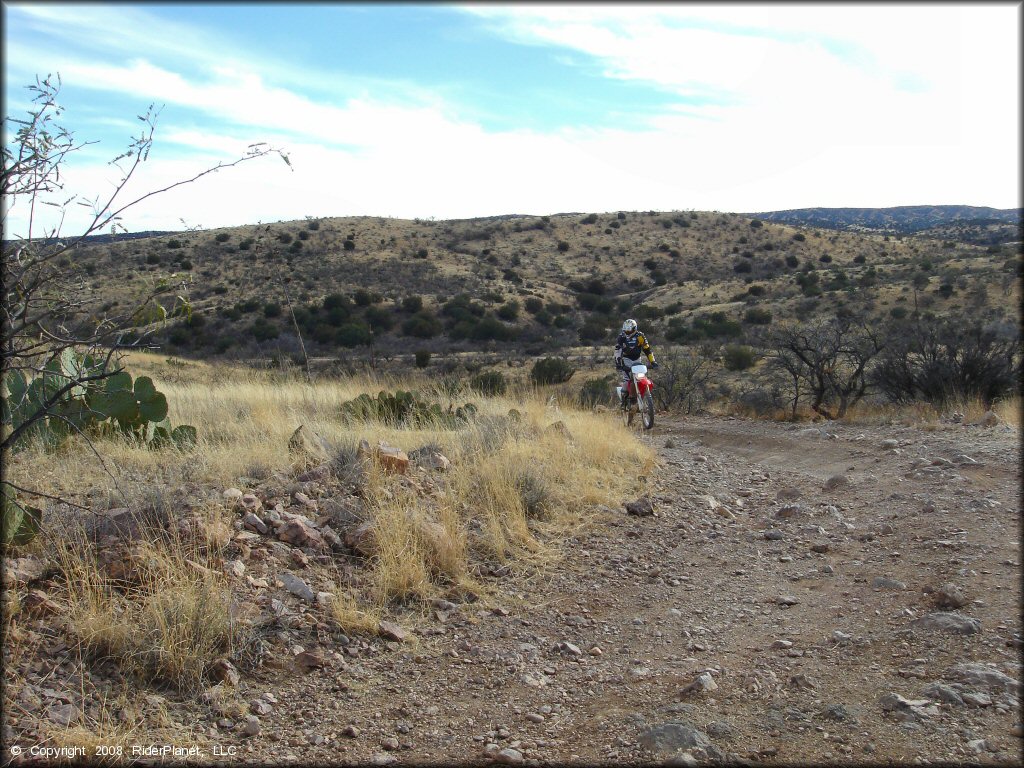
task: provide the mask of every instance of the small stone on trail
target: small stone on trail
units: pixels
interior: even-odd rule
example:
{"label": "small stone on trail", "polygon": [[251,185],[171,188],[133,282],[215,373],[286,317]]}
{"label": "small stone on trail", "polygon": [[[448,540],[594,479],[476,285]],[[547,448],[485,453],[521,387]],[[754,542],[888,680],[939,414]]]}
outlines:
{"label": "small stone on trail", "polygon": [[625,504],[625,508],[628,514],[642,517],[654,515],[654,507],[653,502],[650,498],[645,496],[637,500]]}
{"label": "small stone on trail", "polygon": [[246,723],[243,729],[243,734],[246,736],[251,737],[259,735],[261,727],[259,718],[254,715],[249,715],[246,719]]}
{"label": "small stone on trail", "polygon": [[390,640],[398,642],[405,642],[408,636],[407,632],[397,624],[386,621],[380,621],[378,627],[378,631],[380,635]]}

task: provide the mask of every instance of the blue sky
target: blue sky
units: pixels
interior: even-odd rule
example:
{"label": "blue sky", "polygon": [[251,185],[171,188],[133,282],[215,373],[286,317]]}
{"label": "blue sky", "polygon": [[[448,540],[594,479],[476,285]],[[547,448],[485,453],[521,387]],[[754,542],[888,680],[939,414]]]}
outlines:
{"label": "blue sky", "polygon": [[[241,155],[254,142],[264,141],[288,151],[293,168],[267,157],[146,202],[124,217],[129,230],[227,226],[317,216],[363,215],[456,218],[514,213],[547,214],[572,211],[673,210],[765,211],[800,207],[956,204],[1020,206],[1020,4],[572,4],[214,4],[3,2],[5,115],[19,117],[30,106],[25,85],[51,72],[62,75],[62,121],[79,139],[94,141],[66,166],[67,192],[90,198],[109,190],[116,176],[105,161],[119,153],[138,130],[136,116],[152,102],[161,108],[154,150],[129,193],[144,193]],[[12,234],[26,227],[25,206],[15,203],[5,221]],[[71,209],[65,230],[81,224],[81,209]]]}

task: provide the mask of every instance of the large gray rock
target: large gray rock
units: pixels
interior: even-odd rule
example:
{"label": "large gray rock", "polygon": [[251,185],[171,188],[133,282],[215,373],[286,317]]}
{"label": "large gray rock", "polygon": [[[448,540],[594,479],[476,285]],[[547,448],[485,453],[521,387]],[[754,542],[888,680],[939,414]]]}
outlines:
{"label": "large gray rock", "polygon": [[293,468],[303,471],[322,465],[331,461],[333,457],[333,452],[329,443],[319,435],[304,425],[300,425],[290,437],[288,447],[289,455]]}
{"label": "large gray rock", "polygon": [[976,662],[956,664],[945,672],[945,678],[955,680],[968,684],[985,686],[990,689],[1001,690],[1019,697],[1021,692],[1021,686],[1020,682],[1003,673],[993,666]]}
{"label": "large gray rock", "polygon": [[961,634],[974,634],[981,631],[981,625],[979,620],[956,613],[940,612],[933,612],[913,621],[912,625],[917,629],[931,630]]}
{"label": "large gray rock", "polygon": [[702,732],[691,724],[684,722],[669,722],[654,726],[641,734],[639,742],[642,747],[656,753],[674,753],[681,750],[698,748],[706,749],[712,746],[710,739]]}

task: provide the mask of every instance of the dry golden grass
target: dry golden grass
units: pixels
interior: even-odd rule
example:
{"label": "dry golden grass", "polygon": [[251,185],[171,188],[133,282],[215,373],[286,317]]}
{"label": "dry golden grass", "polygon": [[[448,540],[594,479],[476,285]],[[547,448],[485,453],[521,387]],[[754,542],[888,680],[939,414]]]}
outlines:
{"label": "dry golden grass", "polygon": [[[369,377],[307,383],[276,373],[194,363],[182,365],[154,355],[135,355],[128,363],[129,371],[151,375],[170,403],[171,422],[196,424],[200,440],[193,450],[145,449],[110,437],[95,441],[103,463],[78,439],[57,453],[25,451],[12,462],[12,475],[48,493],[65,494],[93,505],[153,509],[151,516],[171,519],[174,510],[165,509],[170,489],[187,481],[219,489],[289,474],[288,438],[299,425],[306,425],[338,447],[382,441],[407,451],[432,444],[452,460],[452,469],[439,478],[444,494],[430,494],[371,465],[365,477],[363,494],[374,521],[375,552],[369,563],[372,587],[367,610],[339,599],[334,608],[339,623],[360,626],[359,610],[374,619],[388,600],[423,598],[455,588],[480,590],[470,575],[471,560],[541,564],[557,554],[547,543],[587,523],[587,510],[597,504],[618,505],[653,465],[653,451],[628,433],[612,414],[601,415],[547,404],[543,396],[526,387],[504,398],[457,394],[450,401],[434,393],[441,404],[475,402],[478,416],[459,428],[393,426],[376,422],[345,422],[340,406],[360,394],[403,388],[429,393],[433,382],[425,378],[396,383]],[[231,644],[236,627],[228,618],[229,589],[221,576],[198,567],[229,537],[222,509],[207,510],[205,527],[218,541],[194,542],[157,541],[139,549],[138,561],[146,563],[144,582],[128,593],[120,591],[86,554],[65,546],[60,558],[69,586],[70,620],[85,647],[93,654],[119,657],[140,674],[188,687],[197,683],[205,665]]]}
{"label": "dry golden grass", "polygon": [[380,616],[380,606],[364,607],[357,598],[345,591],[340,591],[334,598],[331,604],[331,615],[338,624],[342,631],[348,634],[377,634]]}
{"label": "dry golden grass", "polygon": [[100,565],[90,547],[79,541],[58,539],[56,557],[64,582],[68,626],[90,658],[115,658],[123,669],[144,678],[185,690],[195,690],[202,686],[209,663],[229,653],[242,631],[225,578],[206,557],[201,548],[174,538],[141,542],[131,547],[112,571]]}

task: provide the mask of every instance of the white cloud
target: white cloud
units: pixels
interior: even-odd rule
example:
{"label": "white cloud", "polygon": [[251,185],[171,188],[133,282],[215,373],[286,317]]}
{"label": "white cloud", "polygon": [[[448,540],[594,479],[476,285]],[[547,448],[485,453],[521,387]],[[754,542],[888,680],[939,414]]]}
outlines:
{"label": "white cloud", "polygon": [[[687,208],[750,211],[812,206],[960,203],[1006,207],[1018,204],[1019,128],[1018,19],[1004,7],[972,6],[837,6],[470,6],[467,10],[510,38],[536,45],[555,46],[611,77],[657,85],[680,96],[679,108],[646,117],[646,130],[575,128],[556,131],[493,131],[460,116],[439,95],[402,85],[383,89],[392,97],[342,96],[362,89],[339,81],[335,96],[318,98],[288,86],[241,55],[196,56],[187,67],[137,54],[146,41],[141,32],[118,45],[137,56],[115,64],[91,60],[82,52],[49,52],[67,81],[93,89],[166,104],[153,154],[137,187],[140,193],[172,183],[219,161],[238,157],[251,141],[264,140],[289,149],[295,171],[270,158],[228,170],[139,206],[126,221],[131,230],[173,229],[180,219],[210,227],[315,216],[368,215],[453,218],[495,214]],[[110,185],[110,168],[81,162],[68,169],[69,188],[97,193]],[[183,57],[208,44],[177,29],[155,47]],[[32,52],[16,41],[8,51],[11,60],[31,60]],[[173,148],[187,148],[196,155],[184,160]],[[94,33],[100,23],[82,21]]]}

